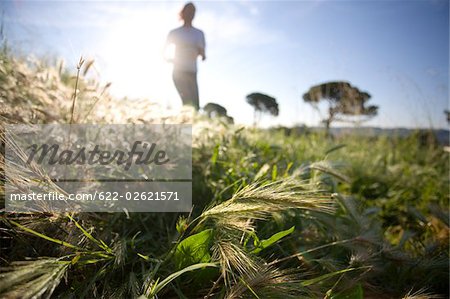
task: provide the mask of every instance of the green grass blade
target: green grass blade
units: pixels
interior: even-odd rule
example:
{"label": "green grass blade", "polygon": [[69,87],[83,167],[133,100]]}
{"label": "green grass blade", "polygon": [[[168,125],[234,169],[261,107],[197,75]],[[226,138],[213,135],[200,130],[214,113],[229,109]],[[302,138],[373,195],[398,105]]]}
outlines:
{"label": "green grass blade", "polygon": [[361,269],[366,267],[361,267],[359,268],[350,268],[337,271],[330,273],[325,274],[318,277],[313,278],[308,280],[305,280],[301,282],[302,286],[306,287],[311,285],[316,284],[320,282],[328,279],[341,274],[352,271]]}
{"label": "green grass blade", "polygon": [[112,249],[107,246],[104,242],[100,240],[100,241],[95,238],[80,225],[72,216],[68,215],[67,215],[70,220],[74,222],[77,227],[78,228],[79,228],[86,237],[101,248],[107,252],[111,254],[113,253]]}
{"label": "green grass blade", "polygon": [[21,229],[34,235],[47,240],[64,246],[70,248],[78,250],[83,251],[83,249],[79,247],[74,245],[58,239],[52,238],[41,233],[37,232],[18,223],[14,221],[10,220],[8,221]]}
{"label": "green grass blade", "polygon": [[155,295],[159,292],[172,281],[180,276],[185,273],[188,272],[207,267],[218,267],[218,263],[198,263],[200,264],[195,264],[187,267],[170,275],[158,284],[155,287],[150,295],[150,297],[154,296]]}

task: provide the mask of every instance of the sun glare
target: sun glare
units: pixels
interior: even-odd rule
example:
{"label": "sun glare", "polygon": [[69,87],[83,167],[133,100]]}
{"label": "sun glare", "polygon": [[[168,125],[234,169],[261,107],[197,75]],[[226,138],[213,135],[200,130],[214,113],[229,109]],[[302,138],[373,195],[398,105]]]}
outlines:
{"label": "sun glare", "polygon": [[164,106],[174,107],[178,104],[177,95],[172,85],[171,76],[171,65],[165,61],[163,51],[167,34],[170,30],[178,25],[172,11],[152,9],[148,11],[131,11],[108,26],[104,41],[97,55],[102,65],[102,78],[113,82],[111,91],[114,95],[135,98],[147,98]]}

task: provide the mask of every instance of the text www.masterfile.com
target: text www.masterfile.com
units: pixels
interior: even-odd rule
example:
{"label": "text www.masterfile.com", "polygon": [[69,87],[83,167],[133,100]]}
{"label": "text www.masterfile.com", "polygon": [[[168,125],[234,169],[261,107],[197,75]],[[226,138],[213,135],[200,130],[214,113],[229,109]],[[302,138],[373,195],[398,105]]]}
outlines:
{"label": "text www.masterfile.com", "polygon": [[13,201],[88,201],[117,201],[121,200],[134,201],[176,201],[180,200],[177,191],[162,191],[154,192],[150,191],[132,192],[115,192],[103,191],[99,192],[97,191],[86,193],[74,193],[66,194],[50,191],[52,192],[41,192],[19,193],[15,193],[9,194],[8,200]]}

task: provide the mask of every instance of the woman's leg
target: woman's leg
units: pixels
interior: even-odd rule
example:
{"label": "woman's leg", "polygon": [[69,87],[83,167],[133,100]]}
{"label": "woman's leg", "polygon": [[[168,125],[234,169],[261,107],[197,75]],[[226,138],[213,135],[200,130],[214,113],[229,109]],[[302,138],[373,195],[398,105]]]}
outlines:
{"label": "woman's leg", "polygon": [[181,98],[184,105],[189,105],[193,107],[197,110],[199,110],[199,97],[198,90],[197,77],[196,73],[189,72],[173,71],[173,80],[176,88]]}

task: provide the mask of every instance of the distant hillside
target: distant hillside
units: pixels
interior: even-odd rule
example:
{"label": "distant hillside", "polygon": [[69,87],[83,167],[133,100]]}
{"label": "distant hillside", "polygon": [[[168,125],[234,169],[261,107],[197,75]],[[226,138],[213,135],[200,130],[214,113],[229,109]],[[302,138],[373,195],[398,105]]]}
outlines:
{"label": "distant hillside", "polygon": [[[430,132],[433,132],[436,138],[437,142],[441,145],[449,146],[450,142],[450,131],[446,129],[437,129],[433,130],[427,129],[419,129],[397,128],[389,128],[367,127],[360,127],[356,128],[352,127],[331,127],[330,130],[331,134],[336,137],[344,136],[348,134],[352,134],[368,136],[377,136],[381,135],[394,136],[406,137],[414,133],[421,132],[419,133],[426,134]],[[325,129],[322,127],[311,127],[297,126],[290,128],[284,128],[282,129],[287,130],[291,133],[302,133],[308,131],[321,131]]]}
{"label": "distant hillside", "polygon": [[422,132],[424,133],[433,132],[439,144],[444,145],[449,145],[450,137],[449,138],[450,131],[442,129],[433,130],[427,129],[419,129],[397,128],[389,128],[367,127],[354,128],[348,127],[338,127],[330,129],[334,136],[339,136],[347,134],[359,134],[369,136],[373,135],[374,136],[382,135],[395,136],[405,137],[417,132]]}

